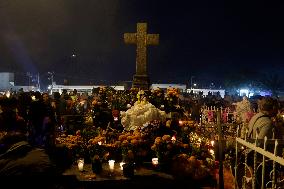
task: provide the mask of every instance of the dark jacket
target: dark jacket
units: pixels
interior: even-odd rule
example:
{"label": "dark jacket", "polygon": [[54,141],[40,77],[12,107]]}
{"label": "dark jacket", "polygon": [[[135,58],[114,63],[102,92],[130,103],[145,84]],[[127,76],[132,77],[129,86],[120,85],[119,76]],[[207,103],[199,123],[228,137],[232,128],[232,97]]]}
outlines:
{"label": "dark jacket", "polygon": [[0,176],[34,176],[47,175],[45,176],[54,175],[55,173],[55,168],[51,162],[48,156],[43,149],[35,148],[31,146],[25,141],[21,141],[14,144],[7,150],[2,154],[0,156]]}

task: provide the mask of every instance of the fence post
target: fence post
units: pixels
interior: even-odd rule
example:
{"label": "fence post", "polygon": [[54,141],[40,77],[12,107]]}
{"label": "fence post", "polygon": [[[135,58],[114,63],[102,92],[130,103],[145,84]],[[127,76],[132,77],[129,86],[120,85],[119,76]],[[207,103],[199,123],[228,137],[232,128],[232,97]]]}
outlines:
{"label": "fence post", "polygon": [[[235,151],[236,155],[235,164],[235,188],[237,189],[238,187],[237,173],[238,159],[238,143],[236,139]],[[240,126],[237,126],[237,138],[239,136],[239,132]]]}
{"label": "fence post", "polygon": [[[253,169],[252,182],[252,188],[255,189],[256,185],[256,178],[257,174],[256,176],[257,172],[256,174],[257,168],[257,153],[255,149],[254,152],[254,165]],[[258,132],[256,132],[255,147],[257,147],[258,139]]]}
{"label": "fence post", "polygon": [[[275,183],[276,168],[276,163],[277,162],[273,161],[273,171],[272,184],[272,188],[276,188]],[[275,140],[274,157],[275,156],[276,158],[277,154],[278,140]]]}
{"label": "fence post", "polygon": [[224,189],[224,185],[223,170],[223,136],[221,122],[221,115],[219,109],[217,112],[217,124],[218,128],[219,144],[218,142],[219,146],[219,189]]}
{"label": "fence post", "polygon": [[[265,181],[264,183],[265,175],[265,156],[263,155],[262,170],[262,182],[261,189],[264,189],[265,187]],[[265,135],[264,142],[264,150],[266,150],[266,146],[267,138]]]}

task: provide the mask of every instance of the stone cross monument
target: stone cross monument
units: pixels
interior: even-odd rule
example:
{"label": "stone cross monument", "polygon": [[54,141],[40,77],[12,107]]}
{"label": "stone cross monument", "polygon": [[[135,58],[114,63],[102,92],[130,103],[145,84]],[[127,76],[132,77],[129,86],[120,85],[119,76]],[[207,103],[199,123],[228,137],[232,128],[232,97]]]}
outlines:
{"label": "stone cross monument", "polygon": [[124,36],[124,40],[126,44],[135,44],[137,45],[136,52],[136,73],[133,77],[133,82],[132,87],[143,89],[148,89],[150,84],[149,78],[147,72],[147,48],[146,50],[147,45],[158,45],[159,43],[159,34],[147,34],[147,23],[137,23],[137,33],[125,33]]}

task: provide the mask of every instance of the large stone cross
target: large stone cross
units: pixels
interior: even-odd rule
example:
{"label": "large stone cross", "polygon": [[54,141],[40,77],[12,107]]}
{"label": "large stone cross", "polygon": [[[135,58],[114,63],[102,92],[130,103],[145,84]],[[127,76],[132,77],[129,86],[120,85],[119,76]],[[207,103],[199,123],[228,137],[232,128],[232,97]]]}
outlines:
{"label": "large stone cross", "polygon": [[158,45],[159,43],[159,34],[147,34],[147,23],[137,23],[137,33],[125,33],[124,36],[124,40],[126,44],[135,44],[137,45],[136,52],[136,73],[133,78],[133,82],[132,86],[135,87],[143,89],[148,89],[149,87],[149,80],[147,72],[147,48],[146,50],[147,45]]}

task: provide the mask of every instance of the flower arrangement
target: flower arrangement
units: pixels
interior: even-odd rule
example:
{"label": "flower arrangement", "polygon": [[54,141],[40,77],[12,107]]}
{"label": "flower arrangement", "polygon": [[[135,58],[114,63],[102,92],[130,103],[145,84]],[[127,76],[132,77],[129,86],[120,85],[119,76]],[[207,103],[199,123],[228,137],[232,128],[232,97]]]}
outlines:
{"label": "flower arrangement", "polygon": [[209,112],[208,110],[208,117],[207,115],[208,121],[209,122],[213,122],[214,120],[214,113],[211,109]]}
{"label": "flower arrangement", "polygon": [[73,159],[79,157],[83,157],[85,156],[86,144],[83,139],[79,130],[77,132],[76,130],[76,135],[67,135],[67,136],[64,134],[56,138],[56,143],[64,145],[64,146],[72,152],[72,157]]}
{"label": "flower arrangement", "polygon": [[159,161],[167,163],[166,162],[172,161],[171,160],[176,153],[183,149],[189,149],[189,145],[188,144],[184,144],[181,142],[177,140],[172,140],[172,137],[169,135],[165,135],[161,137],[156,137],[156,138],[153,145],[151,146],[151,150],[154,151],[155,154],[158,159],[159,157]]}
{"label": "flower arrangement", "polygon": [[206,177],[210,175],[210,172],[213,172],[214,165],[215,165],[213,161],[210,161],[210,159],[206,160],[198,160],[195,156],[186,154],[179,154],[175,156],[173,160],[172,169],[173,175],[177,176],[175,177],[191,178],[189,179],[199,180]]}
{"label": "flower arrangement", "polygon": [[108,151],[106,150],[105,145],[106,137],[100,136],[96,136],[98,137],[91,138],[88,142],[87,148],[90,156],[91,160],[96,159],[106,160],[108,155],[109,155]]}
{"label": "flower arrangement", "polygon": [[169,88],[168,87],[167,92],[165,96],[166,104],[165,102],[166,106],[166,112],[172,112],[177,111],[177,110],[179,106],[177,106],[179,103],[179,93],[180,93],[179,89],[175,88]]}
{"label": "flower arrangement", "polygon": [[161,108],[162,105],[164,105],[164,91],[162,89],[158,88],[157,89],[153,89],[151,92],[151,95],[149,97],[149,102],[155,106],[155,107],[160,108]]}
{"label": "flower arrangement", "polygon": [[196,130],[196,129],[198,125],[198,124],[193,121],[189,120],[191,121],[180,121],[180,123],[179,124],[181,128],[179,133],[178,134],[182,141],[182,142],[187,143],[189,143],[189,134]]}
{"label": "flower arrangement", "polygon": [[143,102],[143,98],[147,96],[145,96],[146,94],[144,90],[140,90],[137,94],[137,101],[139,102]]}
{"label": "flower arrangement", "polygon": [[121,115],[121,122],[125,129],[125,130],[129,131],[130,130],[136,130],[137,128],[141,128],[143,125],[148,123],[154,120],[160,120],[164,121],[166,118],[166,113],[155,107],[155,106],[148,102],[141,103],[137,101],[132,107],[125,112],[122,112]]}
{"label": "flower arrangement", "polygon": [[142,159],[147,155],[146,140],[144,140],[144,136],[139,130],[135,130],[133,133],[129,132],[123,133],[118,137],[118,141],[115,142],[117,143],[115,144],[120,145],[121,149],[122,160],[126,162],[129,161],[133,160],[131,159],[140,160]]}

